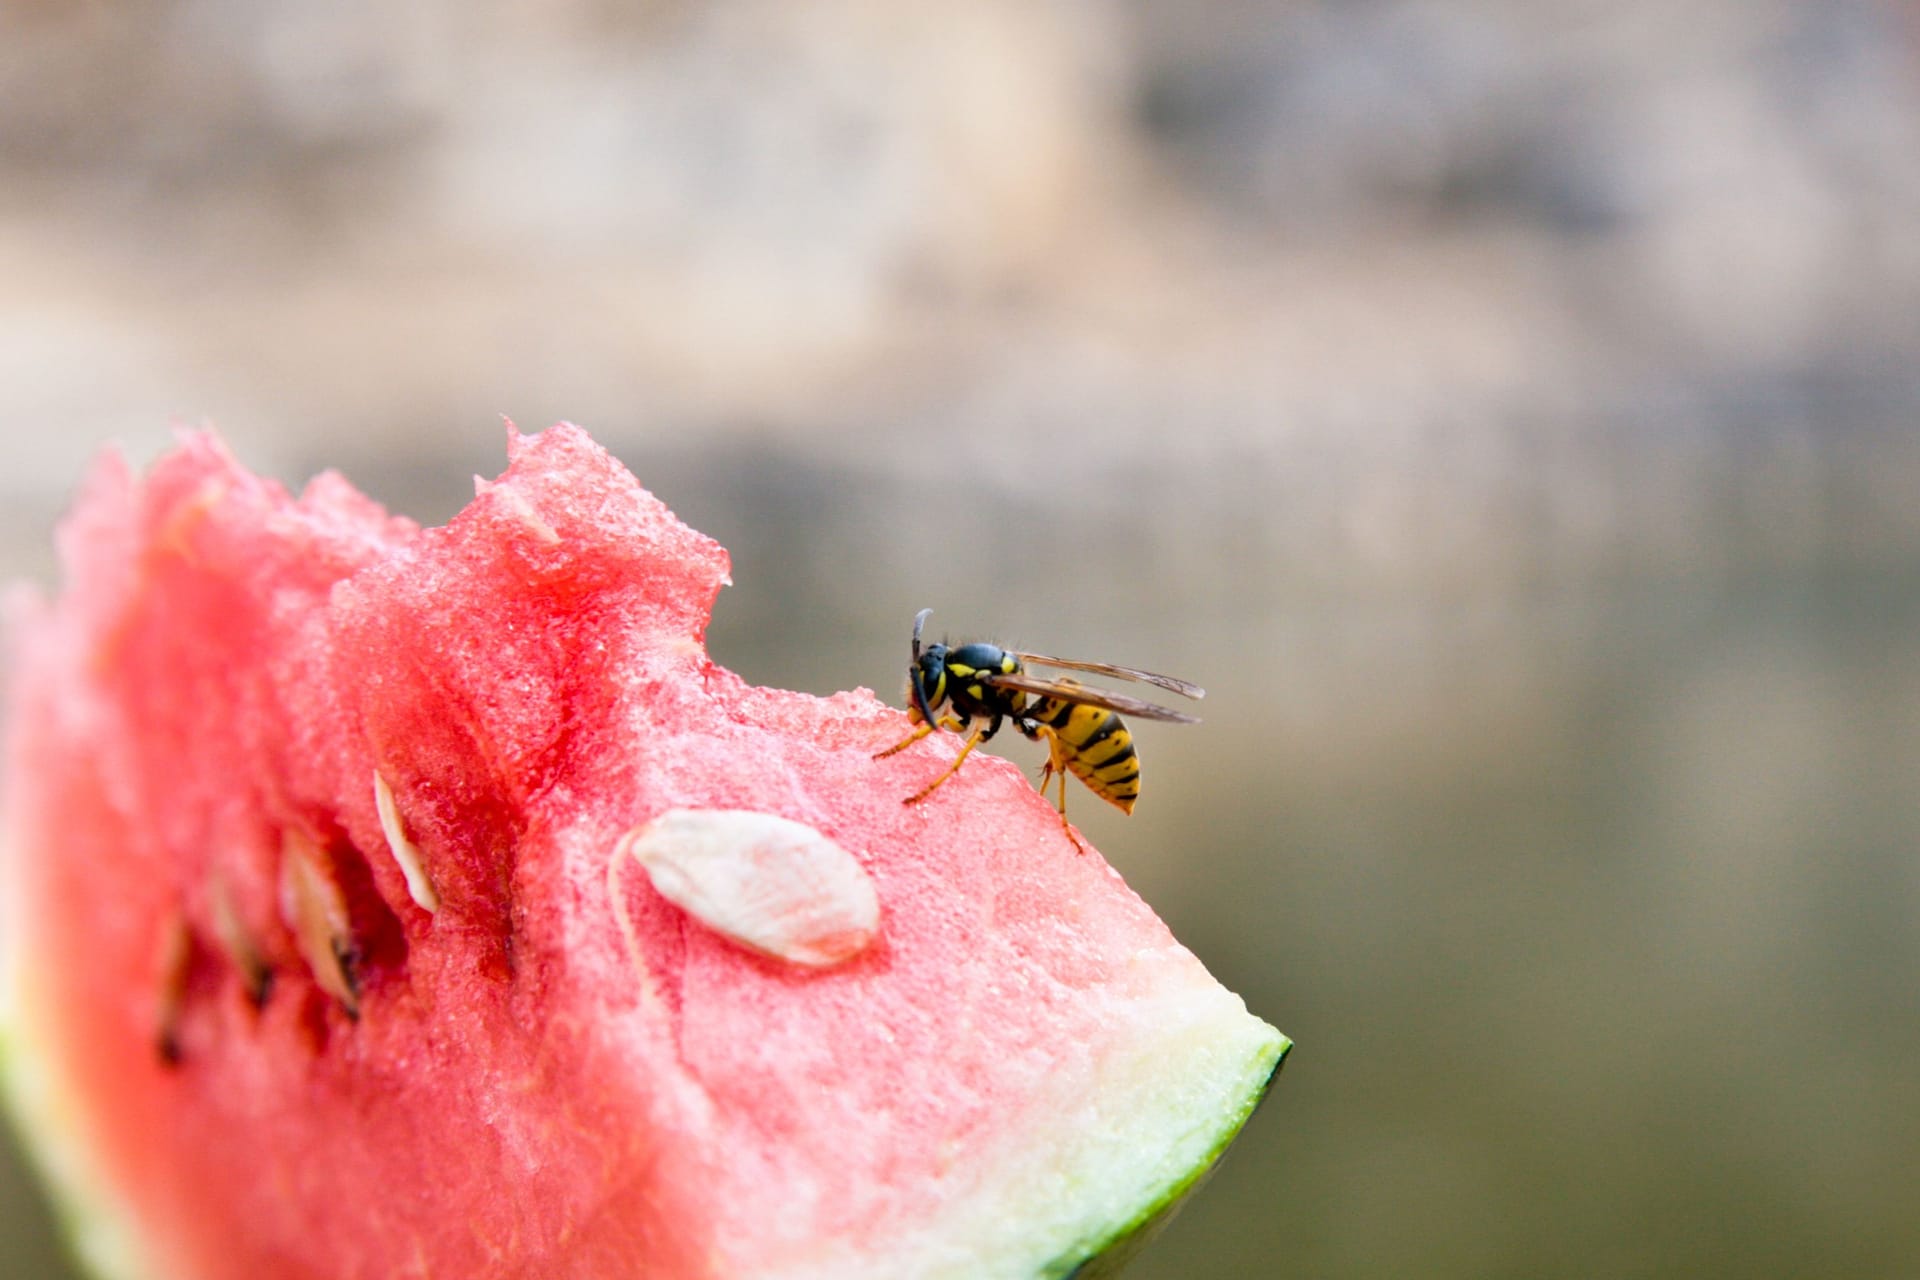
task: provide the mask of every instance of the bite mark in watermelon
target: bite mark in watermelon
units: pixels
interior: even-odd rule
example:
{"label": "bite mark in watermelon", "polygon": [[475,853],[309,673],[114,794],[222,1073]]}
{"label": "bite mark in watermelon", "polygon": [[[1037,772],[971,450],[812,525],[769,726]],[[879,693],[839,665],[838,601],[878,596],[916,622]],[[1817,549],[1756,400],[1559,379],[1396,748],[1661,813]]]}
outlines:
{"label": "bite mark in watermelon", "polygon": [[[241,469],[210,435],[192,434],[141,479],[107,456],[61,529],[64,592],[25,604],[16,627],[5,814],[6,1055],[11,1098],[96,1270],[112,1277],[764,1277],[770,1280],[1087,1275],[1112,1263],[1208,1169],[1260,1099],[1289,1043],[1216,983],[1106,864],[1063,839],[1056,813],[1008,762],[974,759],[924,805],[899,800],[953,756],[945,734],[876,764],[907,720],[862,689],[825,698],[751,686],[707,658],[702,634],[728,565],[722,548],[679,522],[578,428],[509,436],[510,468],[443,529],[392,517],[329,472],[296,496]],[[752,830],[712,856],[650,846],[673,811],[745,814]],[[798,854],[757,848],[792,826]],[[614,874],[632,852],[649,874]]]}

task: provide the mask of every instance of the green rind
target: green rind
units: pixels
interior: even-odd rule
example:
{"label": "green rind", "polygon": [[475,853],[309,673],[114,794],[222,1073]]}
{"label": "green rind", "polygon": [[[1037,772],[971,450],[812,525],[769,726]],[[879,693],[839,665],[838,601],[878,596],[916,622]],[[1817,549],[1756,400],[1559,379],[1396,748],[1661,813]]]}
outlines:
{"label": "green rind", "polygon": [[107,1185],[87,1164],[78,1110],[49,1063],[35,1052],[16,972],[7,974],[5,995],[0,995],[0,1097],[22,1148],[38,1173],[70,1255],[85,1271],[101,1280],[147,1280],[155,1274],[142,1249],[130,1215],[119,1205]]}
{"label": "green rind", "polygon": [[1117,1275],[1158,1233],[1217,1168],[1223,1156],[1267,1096],[1293,1046],[1291,1039],[1279,1034],[1270,1054],[1263,1058],[1264,1073],[1242,1107],[1226,1116],[1216,1140],[1202,1161],[1187,1176],[1169,1185],[1161,1195],[1144,1205],[1137,1217],[1117,1227],[1110,1235],[1047,1265],[1039,1274],[1038,1280],[1102,1280]]}
{"label": "green rind", "polygon": [[767,1271],[763,1280],[976,1280],[982,1277],[1053,1279],[1112,1275],[1212,1168],[1263,1098],[1291,1042],[1205,973],[1183,948],[1140,953],[1128,988],[1112,993],[1111,1038],[1069,1070],[1058,1071],[1004,1116],[994,1135],[939,1175],[938,1198],[916,1214],[852,1238],[834,1239]]}

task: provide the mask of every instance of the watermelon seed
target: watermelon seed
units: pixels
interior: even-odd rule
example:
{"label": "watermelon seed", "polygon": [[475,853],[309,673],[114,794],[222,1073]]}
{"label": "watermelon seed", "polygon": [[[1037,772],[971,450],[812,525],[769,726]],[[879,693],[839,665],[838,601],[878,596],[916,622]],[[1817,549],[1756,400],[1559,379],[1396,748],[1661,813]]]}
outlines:
{"label": "watermelon seed", "polygon": [[493,495],[509,516],[524,526],[536,541],[548,546],[557,545],[561,540],[559,534],[538,512],[526,496],[515,485],[490,482],[476,475],[475,480],[476,496]]}
{"label": "watermelon seed", "polygon": [[841,964],[865,950],[879,931],[879,902],[871,877],[851,854],[810,826],[776,815],[752,811],[676,809],[628,832],[616,848],[616,861],[630,855],[645,868],[657,892],[708,928],[753,951],[802,967],[823,968]]}
{"label": "watermelon seed", "polygon": [[428,873],[419,849],[408,837],[391,788],[383,776],[376,770],[373,777],[374,792],[380,824],[393,857],[400,867],[413,902],[429,913],[437,913],[441,903],[439,894]]}
{"label": "watermelon seed", "polygon": [[190,564],[199,562],[192,544],[193,533],[215,507],[228,495],[229,483],[223,476],[209,476],[190,494],[175,505],[156,531],[153,542],[156,548],[171,552]]}
{"label": "watermelon seed", "polygon": [[209,889],[211,921],[216,940],[230,961],[241,973],[249,1000],[256,1008],[263,1007],[270,990],[272,974],[252,936],[241,919],[225,880],[216,874]]}
{"label": "watermelon seed", "polygon": [[175,912],[164,925],[159,947],[160,987],[155,1045],[161,1061],[169,1067],[178,1066],[182,1059],[180,1028],[192,955],[192,939],[184,913]]}
{"label": "watermelon seed", "polygon": [[620,872],[627,864],[626,837],[616,844],[615,854],[608,862],[606,889],[625,948],[628,960],[638,981],[641,1007],[651,1016],[660,1015],[663,1008],[658,987],[644,957],[620,881]]}
{"label": "watermelon seed", "polygon": [[359,992],[353,973],[354,946],[345,895],[325,864],[325,854],[312,839],[290,828],[283,835],[280,874],[280,909],[300,952],[317,984],[354,1020],[359,1016]]}

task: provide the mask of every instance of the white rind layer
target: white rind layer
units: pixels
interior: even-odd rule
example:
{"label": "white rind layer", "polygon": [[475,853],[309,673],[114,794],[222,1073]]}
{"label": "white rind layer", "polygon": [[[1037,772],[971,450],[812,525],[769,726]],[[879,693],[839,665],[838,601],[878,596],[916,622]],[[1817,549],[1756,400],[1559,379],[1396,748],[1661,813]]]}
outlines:
{"label": "white rind layer", "polygon": [[813,1256],[739,1273],[774,1280],[973,1280],[983,1277],[1062,1277],[1167,1207],[1211,1166],[1259,1102],[1290,1041],[1247,1010],[1242,999],[1216,983],[1183,947],[1160,955],[1168,970],[1158,990],[1115,1005],[1123,1020],[1102,1052],[1085,1058],[1085,1071],[1062,1073],[1017,1116],[1005,1116],[994,1141],[955,1160],[937,1212],[904,1225],[894,1237],[831,1241]]}
{"label": "white rind layer", "polygon": [[87,1271],[100,1280],[159,1280],[160,1275],[142,1250],[131,1215],[87,1156],[94,1149],[85,1132],[84,1109],[39,1047],[48,1039],[38,1028],[41,1011],[25,979],[28,969],[20,963],[19,920],[0,921],[0,1088],[22,1144],[34,1161],[60,1215],[70,1249]]}

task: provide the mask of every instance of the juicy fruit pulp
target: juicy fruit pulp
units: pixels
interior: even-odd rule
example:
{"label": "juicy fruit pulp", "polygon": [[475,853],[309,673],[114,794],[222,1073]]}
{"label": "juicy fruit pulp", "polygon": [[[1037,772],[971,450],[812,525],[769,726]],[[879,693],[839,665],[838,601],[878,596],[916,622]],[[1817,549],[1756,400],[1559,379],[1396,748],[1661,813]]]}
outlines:
{"label": "juicy fruit pulp", "polygon": [[[239,468],[210,436],[192,435],[141,480],[105,459],[60,533],[67,585],[57,601],[29,603],[18,628],[6,804],[8,1058],[14,1104],[76,1216],[81,1250],[107,1274],[165,1277],[984,1277],[1067,1274],[1153,1218],[1208,1167],[1260,1098],[1287,1042],[1218,985],[1101,860],[1075,852],[1050,808],[1009,764],[974,761],[922,806],[899,803],[953,751],[937,740],[876,765],[905,720],[862,690],[825,699],[750,686],[706,657],[701,635],[728,565],[722,548],[683,525],[576,427],[509,439],[510,469],[445,528],[418,529],[323,474],[297,498]],[[769,815],[806,830],[762,872],[649,844],[650,874],[699,872],[690,898],[620,870],[641,829],[672,811]],[[768,887],[773,906],[730,898]]]}

